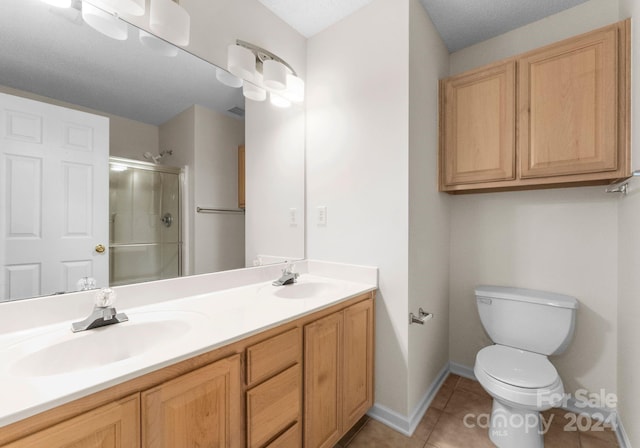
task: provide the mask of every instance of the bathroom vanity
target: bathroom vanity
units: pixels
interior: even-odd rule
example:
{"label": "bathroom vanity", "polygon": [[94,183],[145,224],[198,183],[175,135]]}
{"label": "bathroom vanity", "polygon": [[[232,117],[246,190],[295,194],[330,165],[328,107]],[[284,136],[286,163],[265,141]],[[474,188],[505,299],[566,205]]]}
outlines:
{"label": "bathroom vanity", "polygon": [[[145,305],[129,310],[121,305],[119,311],[128,312],[129,322],[83,332],[93,341],[95,353],[104,350],[105,365],[90,353],[84,356],[66,335],[58,341],[57,330],[67,323],[58,322],[48,327],[0,336],[0,350],[6,363],[1,374],[0,447],[5,448],[44,446],[133,447],[219,446],[230,447],[331,447],[373,406],[373,365],[375,274],[372,283],[352,282],[305,273],[295,285],[276,287],[265,281],[194,296]],[[132,356],[110,361],[112,355],[101,338],[109,333],[127,336],[126,345],[152,348],[129,351]],[[125,328],[161,328],[151,336],[160,340],[158,344],[148,342],[146,330],[136,333]],[[40,364],[30,361],[34,356],[44,360],[53,349],[57,358]],[[74,358],[66,358],[59,347],[72,348]],[[37,345],[40,339],[48,340],[48,346]],[[185,279],[174,279],[164,283],[175,284]]]}

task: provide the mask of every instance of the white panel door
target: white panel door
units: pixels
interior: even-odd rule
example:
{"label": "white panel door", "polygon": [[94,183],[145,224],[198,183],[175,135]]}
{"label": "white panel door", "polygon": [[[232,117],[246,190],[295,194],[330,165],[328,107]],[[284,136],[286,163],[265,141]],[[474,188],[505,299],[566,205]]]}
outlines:
{"label": "white panel door", "polygon": [[[108,118],[0,93],[0,268],[0,301],[4,301],[77,290],[77,281],[84,277],[95,277],[97,286],[108,286],[108,187],[109,123]],[[101,254],[95,248],[100,244],[106,248]]]}

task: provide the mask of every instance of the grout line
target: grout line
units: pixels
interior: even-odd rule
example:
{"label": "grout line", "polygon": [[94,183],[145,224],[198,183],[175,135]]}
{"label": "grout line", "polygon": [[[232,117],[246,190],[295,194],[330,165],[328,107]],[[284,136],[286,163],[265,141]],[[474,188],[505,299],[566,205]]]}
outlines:
{"label": "grout line", "polygon": [[424,448],[429,442],[429,440],[431,436],[440,422],[440,420],[444,411],[441,411],[437,410],[438,412],[438,416],[434,425],[430,432],[428,434],[424,442],[423,447]]}

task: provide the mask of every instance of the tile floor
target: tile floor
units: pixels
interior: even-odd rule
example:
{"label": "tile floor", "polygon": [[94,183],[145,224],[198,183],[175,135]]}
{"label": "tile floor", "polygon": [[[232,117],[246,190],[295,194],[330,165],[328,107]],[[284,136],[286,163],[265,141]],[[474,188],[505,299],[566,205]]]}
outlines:
{"label": "tile floor", "polygon": [[[492,399],[476,381],[454,375],[449,375],[428,409],[412,437],[405,436],[372,419],[368,419],[351,440],[338,444],[336,448],[473,448],[495,447],[488,438],[488,430],[477,426],[472,429],[464,424],[464,416],[470,413],[476,415],[490,415]],[[595,424],[587,432],[588,422],[575,415],[561,409],[554,409],[543,413],[544,421],[550,421],[549,429],[545,436],[545,448],[613,448],[618,447],[615,433],[609,429]],[[569,430],[576,427],[585,431]],[[486,423],[481,420],[476,420],[481,424]],[[475,419],[466,421],[473,423]]]}

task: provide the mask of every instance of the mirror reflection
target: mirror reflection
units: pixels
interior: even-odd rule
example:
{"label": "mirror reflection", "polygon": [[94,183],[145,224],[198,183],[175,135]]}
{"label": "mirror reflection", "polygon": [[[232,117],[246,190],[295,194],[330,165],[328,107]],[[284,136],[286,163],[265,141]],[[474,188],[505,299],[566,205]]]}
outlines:
{"label": "mirror reflection", "polygon": [[[4,301],[110,285],[117,285],[238,268],[303,255],[303,222],[289,223],[287,217],[291,210],[304,211],[303,194],[296,194],[296,203],[284,202],[276,220],[262,215],[270,205],[268,198],[247,199],[246,217],[252,224],[251,230],[244,225],[245,106],[242,90],[218,83],[219,68],[128,24],[125,39],[118,40],[97,32],[82,19],[82,2],[74,0],[72,8],[60,9],[37,0],[3,0],[0,6],[0,111],[2,120],[0,206],[4,216],[0,223],[0,301]],[[258,155],[258,144],[247,150],[246,163],[254,171],[246,191],[266,193],[280,189],[303,192],[303,121],[295,111],[272,120],[264,106],[254,106],[263,123],[287,124],[282,134],[274,127],[260,134],[259,143],[277,135],[279,148],[295,147],[299,155],[282,152],[283,162],[272,152]],[[281,187],[273,176],[259,171],[261,166],[287,167]],[[288,235],[281,252],[275,245],[277,234]],[[294,145],[283,144],[282,137],[295,136]],[[269,158],[268,163],[261,163],[259,157]]]}

